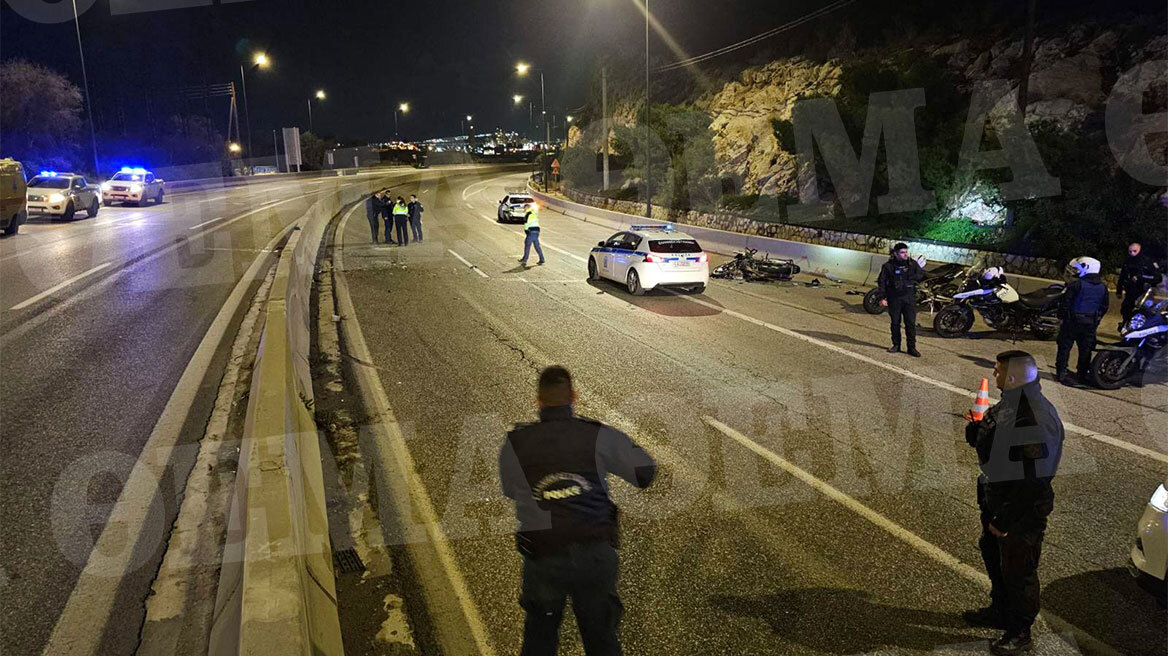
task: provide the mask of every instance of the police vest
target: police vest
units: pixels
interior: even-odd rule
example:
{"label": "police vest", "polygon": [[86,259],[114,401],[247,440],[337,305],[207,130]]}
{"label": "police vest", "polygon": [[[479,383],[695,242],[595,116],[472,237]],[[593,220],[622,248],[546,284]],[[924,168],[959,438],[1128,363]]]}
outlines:
{"label": "police vest", "polygon": [[525,231],[533,229],[538,230],[540,228],[538,216],[533,213],[528,214],[524,227]]}
{"label": "police vest", "polygon": [[1077,315],[1087,315],[1094,316],[1101,313],[1104,300],[1108,292],[1106,286],[1096,278],[1082,278],[1080,282],[1079,290],[1072,304],[1072,312]]}
{"label": "police vest", "polygon": [[396,203],[393,208],[393,215],[404,215],[408,214],[408,209],[406,205],[400,203]]}

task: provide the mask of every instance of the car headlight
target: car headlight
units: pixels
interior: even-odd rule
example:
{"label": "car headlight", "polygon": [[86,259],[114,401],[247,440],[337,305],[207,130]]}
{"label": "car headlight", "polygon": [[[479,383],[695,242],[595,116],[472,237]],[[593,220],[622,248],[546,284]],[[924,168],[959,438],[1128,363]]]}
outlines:
{"label": "car headlight", "polygon": [[109,191],[112,186],[109,182],[105,182],[101,184],[101,189],[104,191]]}
{"label": "car headlight", "polygon": [[54,193],[48,196],[48,201],[51,203],[59,203],[65,201],[65,195],[58,193]]}
{"label": "car headlight", "polygon": [[1152,496],[1149,502],[1151,506],[1160,512],[1168,512],[1168,489],[1165,488],[1165,485],[1161,484]]}
{"label": "car headlight", "polygon": [[142,191],[143,187],[141,184],[135,183],[130,186],[130,191],[133,193],[139,193]]}

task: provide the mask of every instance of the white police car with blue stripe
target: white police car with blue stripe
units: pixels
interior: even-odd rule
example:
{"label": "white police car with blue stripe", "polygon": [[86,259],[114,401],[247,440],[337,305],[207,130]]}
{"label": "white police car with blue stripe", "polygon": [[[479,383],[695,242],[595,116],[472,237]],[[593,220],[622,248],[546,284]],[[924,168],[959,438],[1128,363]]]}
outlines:
{"label": "white police car with blue stripe", "polygon": [[588,262],[589,280],[609,279],[624,284],[631,295],[639,295],[656,288],[680,288],[695,293],[703,292],[709,280],[709,258],[695,238],[676,230],[672,224],[634,225],[625,231],[617,232],[591,250]]}

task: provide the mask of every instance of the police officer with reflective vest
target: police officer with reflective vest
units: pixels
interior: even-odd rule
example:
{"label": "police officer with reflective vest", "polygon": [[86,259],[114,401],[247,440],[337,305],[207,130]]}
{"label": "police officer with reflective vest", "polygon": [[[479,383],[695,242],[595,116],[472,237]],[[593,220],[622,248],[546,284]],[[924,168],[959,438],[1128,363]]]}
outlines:
{"label": "police officer with reflective vest", "polygon": [[398,245],[405,246],[409,244],[409,236],[407,226],[409,211],[408,206],[402,197],[398,195],[397,200],[392,209],[397,240]]}
{"label": "police officer with reflective vest", "polygon": [[541,265],[545,263],[545,257],[540,245],[540,227],[538,213],[534,210],[528,210],[524,227],[525,236],[524,251],[523,255],[519,260],[520,264],[525,266],[533,245],[539,258],[538,264]]}
{"label": "police officer with reflective vest", "polygon": [[965,433],[967,443],[976,450],[980,471],[977,487],[977,499],[981,517],[979,547],[991,586],[989,607],[963,613],[964,619],[972,625],[1001,629],[1004,633],[989,646],[996,656],[1011,656],[1028,652],[1034,647],[1030,630],[1040,610],[1040,584],[1037,571],[1047,520],[1054,508],[1054,493],[1051,483],[1060,463],[1065,430],[1056,409],[1042,394],[1036,363],[1032,355],[1023,351],[1008,351],[997,355],[994,376],[1002,399],[988,411],[982,420],[968,422]]}
{"label": "police officer with reflective vest", "polygon": [[1071,348],[1077,345],[1078,351],[1077,375],[1079,382],[1087,384],[1092,356],[1096,341],[1097,327],[1109,309],[1109,297],[1107,288],[1100,276],[1101,263],[1097,260],[1089,257],[1080,257],[1071,261],[1067,267],[1076,278],[1067,285],[1059,301],[1059,316],[1061,323],[1057,339],[1056,376],[1063,385],[1074,385],[1075,381],[1067,370]]}
{"label": "police officer with reflective vest", "polygon": [[921,357],[916,348],[916,286],[925,276],[921,263],[910,258],[907,244],[897,243],[893,248],[889,260],[882,266],[877,283],[883,297],[880,304],[888,308],[891,321],[891,337],[892,345],[887,351],[891,353],[901,352],[901,338],[900,325],[903,319],[908,354],[914,357]]}
{"label": "police officer with reflective vest", "polygon": [[1131,243],[1128,248],[1128,257],[1123,264],[1119,277],[1116,293],[1117,297],[1122,299],[1121,310],[1122,320],[1119,329],[1128,323],[1135,311],[1135,305],[1147,290],[1159,284],[1162,278],[1158,263],[1142,253],[1142,247],[1140,243]]}
{"label": "police officer with reflective vest", "polygon": [[521,656],[554,656],[557,651],[560,626],[566,601],[570,596],[586,654],[590,656],[612,656],[622,654],[617,630],[624,610],[617,593],[618,512],[608,493],[609,473],[643,489],[655,478],[656,464],[650,456],[619,430],[574,414],[573,407],[577,397],[568,370],[555,365],[544,370],[539,377],[537,397],[540,421],[518,425],[508,433],[498,455],[502,492],[514,501],[518,520],[517,549],[523,555],[521,602],[526,614]]}

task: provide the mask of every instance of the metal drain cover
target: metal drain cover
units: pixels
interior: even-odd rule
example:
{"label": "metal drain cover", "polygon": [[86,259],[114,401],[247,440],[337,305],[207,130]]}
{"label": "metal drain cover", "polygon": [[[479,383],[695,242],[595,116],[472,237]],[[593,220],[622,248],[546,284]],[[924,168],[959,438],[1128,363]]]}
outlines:
{"label": "metal drain cover", "polygon": [[355,549],[349,548],[332,553],[333,555],[334,567],[341,573],[355,573],[364,571],[366,568]]}

